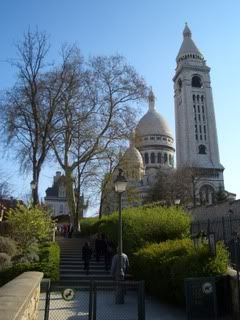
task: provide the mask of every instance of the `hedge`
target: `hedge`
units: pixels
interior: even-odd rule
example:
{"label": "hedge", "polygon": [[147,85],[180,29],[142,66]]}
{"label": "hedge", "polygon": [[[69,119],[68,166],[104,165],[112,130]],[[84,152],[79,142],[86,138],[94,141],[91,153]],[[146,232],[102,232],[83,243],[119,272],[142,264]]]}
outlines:
{"label": "hedge", "polygon": [[[131,208],[123,210],[123,247],[125,252],[131,255],[138,249],[149,243],[157,243],[171,239],[176,239],[185,237],[189,234],[190,226],[190,218],[181,208],[171,207],[170,208],[164,207],[156,207],[152,208],[146,207],[140,207],[136,208]],[[104,217],[97,225],[98,232],[106,234],[109,239],[113,240],[114,243],[117,244],[118,230],[118,214],[115,213],[110,216]]]}
{"label": "hedge", "polygon": [[184,278],[193,277],[199,277],[224,274],[227,270],[228,258],[228,253],[221,242],[217,243],[217,252],[216,257],[211,257],[209,251],[208,245],[206,244],[202,245],[199,249],[195,249],[191,240],[189,239],[182,239],[180,240],[170,240],[157,244],[148,245],[136,252],[133,257],[131,263],[131,271],[136,279],[144,279],[145,281],[146,287],[149,292],[171,303],[184,303]]}
{"label": "hedge", "polygon": [[82,235],[86,236],[98,233],[98,229],[100,224],[101,224],[104,219],[103,217],[103,220],[98,218],[98,217],[93,218],[89,217],[91,218],[84,218],[80,220],[81,234]]}
{"label": "hedge", "polygon": [[0,286],[4,284],[13,279],[22,273],[28,271],[40,271],[44,273],[44,277],[53,280],[58,280],[59,278],[60,251],[59,246],[55,243],[50,242],[40,246],[40,262],[24,263],[16,263],[10,268],[0,272]]}

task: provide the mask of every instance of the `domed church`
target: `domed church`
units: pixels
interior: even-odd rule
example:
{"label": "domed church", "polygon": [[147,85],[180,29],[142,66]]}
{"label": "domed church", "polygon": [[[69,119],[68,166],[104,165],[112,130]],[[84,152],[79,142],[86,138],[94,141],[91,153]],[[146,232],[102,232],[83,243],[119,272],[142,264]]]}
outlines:
{"label": "domed church", "polygon": [[[195,173],[192,177],[193,191],[193,205],[204,203],[213,204],[217,192],[224,189],[223,173],[224,169],[220,162],[218,146],[218,142],[210,75],[210,69],[207,65],[206,61],[192,39],[192,33],[186,23],[183,33],[183,41],[176,58],[177,65],[173,79],[174,87],[175,120],[176,138],[176,168],[190,168]],[[119,163],[119,167],[123,169],[124,175],[128,181],[127,191],[123,195],[123,207],[140,205],[147,194],[150,187],[154,185],[158,172],[174,169],[174,160],[175,156],[174,139],[166,120],[156,110],[154,93],[151,89],[148,98],[148,111],[140,120],[135,130],[131,137],[129,146]],[[109,213],[117,209],[117,204],[113,197],[113,184],[109,190],[107,199],[104,204],[103,213]],[[116,179],[117,169],[113,174],[112,182]]]}
{"label": "domed church", "polygon": [[166,121],[157,111],[155,105],[155,97],[151,89],[148,98],[148,111],[139,121],[134,132],[132,132],[129,142],[129,146],[121,158],[118,166],[113,173],[107,191],[108,195],[105,199],[103,206],[103,212],[106,214],[110,213],[117,209],[118,204],[117,203],[113,183],[118,173],[118,168],[121,168],[128,182],[127,191],[123,194],[122,203],[123,207],[132,206],[137,206],[141,204],[148,193],[150,188],[154,185],[157,176],[160,171],[172,170],[174,167],[174,158],[175,150],[173,146],[174,142],[173,136],[169,127]]}

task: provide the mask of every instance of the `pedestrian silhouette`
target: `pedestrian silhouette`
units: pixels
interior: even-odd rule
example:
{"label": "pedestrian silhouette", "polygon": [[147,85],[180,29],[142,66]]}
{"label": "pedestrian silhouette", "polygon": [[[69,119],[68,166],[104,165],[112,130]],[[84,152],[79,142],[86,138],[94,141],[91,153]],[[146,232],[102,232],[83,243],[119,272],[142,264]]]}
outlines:
{"label": "pedestrian silhouette", "polygon": [[89,267],[92,254],[92,248],[91,250],[89,242],[85,242],[85,243],[82,249],[82,258],[84,262],[84,270],[86,270],[86,274],[89,274]]}

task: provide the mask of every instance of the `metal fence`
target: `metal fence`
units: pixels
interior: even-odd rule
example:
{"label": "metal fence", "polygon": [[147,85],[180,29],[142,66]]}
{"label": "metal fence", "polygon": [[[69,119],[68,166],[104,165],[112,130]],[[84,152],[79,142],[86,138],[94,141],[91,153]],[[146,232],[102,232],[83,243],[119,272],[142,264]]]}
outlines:
{"label": "metal fence", "polygon": [[[81,320],[145,320],[145,310],[144,287],[143,281],[123,281],[119,282],[113,281],[86,281],[64,284],[60,282],[48,284],[45,279],[41,287],[39,315],[39,320]],[[120,304],[116,303],[116,296],[119,291],[119,287],[122,292],[124,299],[124,303]]]}
{"label": "metal fence", "polygon": [[214,231],[216,240],[223,240],[226,244],[233,239],[236,234],[240,234],[240,218],[229,215],[230,216],[224,217],[220,219],[215,219],[201,220],[192,222],[191,229],[191,233],[194,234],[203,231],[208,234]]}
{"label": "metal fence", "polygon": [[234,266],[238,265],[240,269],[240,218],[229,215],[220,219],[211,220],[213,219],[194,221],[191,225],[191,234],[194,235],[201,233],[199,232],[203,232],[207,235],[213,232],[215,236],[216,241],[222,240],[225,244],[229,251],[230,255],[230,261]]}
{"label": "metal fence", "polygon": [[218,276],[214,277],[189,278],[185,279],[185,291],[186,303],[187,319],[191,320],[196,319],[232,319],[232,314],[230,298],[230,291],[228,277],[224,276]]}

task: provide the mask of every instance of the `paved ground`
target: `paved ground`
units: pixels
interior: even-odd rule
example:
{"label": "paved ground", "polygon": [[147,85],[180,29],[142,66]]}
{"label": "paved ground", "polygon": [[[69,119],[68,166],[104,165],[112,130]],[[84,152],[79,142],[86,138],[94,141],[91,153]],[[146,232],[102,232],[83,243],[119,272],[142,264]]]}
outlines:
{"label": "paved ground", "polygon": [[[125,301],[124,305],[115,305],[115,299],[114,292],[108,290],[98,292],[97,299],[97,320],[137,320],[137,305],[137,298],[135,292],[128,292],[125,297]],[[64,301],[60,292],[53,292],[51,295],[51,300],[49,316],[49,320],[88,320],[88,299],[89,295],[88,292],[78,291],[76,293],[75,299],[71,301]],[[146,315],[146,320],[176,320],[187,319],[184,311],[176,309],[171,306],[164,305],[149,297],[146,297],[145,303]],[[44,320],[44,300],[45,298],[42,294],[41,299],[41,303],[40,307],[39,320]]]}

